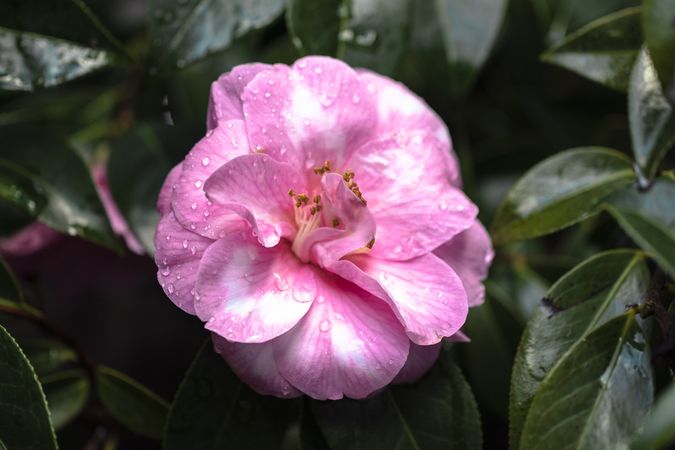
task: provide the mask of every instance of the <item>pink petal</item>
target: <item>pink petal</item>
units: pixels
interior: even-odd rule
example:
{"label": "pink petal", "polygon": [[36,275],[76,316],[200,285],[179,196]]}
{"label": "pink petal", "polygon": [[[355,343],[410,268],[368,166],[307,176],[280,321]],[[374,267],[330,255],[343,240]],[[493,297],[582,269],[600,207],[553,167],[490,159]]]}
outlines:
{"label": "pink petal", "polygon": [[145,253],[144,249],[131,230],[112,196],[108,182],[106,168],[104,164],[99,164],[92,167],[91,172],[94,182],[110,223],[113,232],[124,239],[127,246],[132,252],[140,255]]}
{"label": "pink petal", "polygon": [[[324,208],[323,214],[329,224],[334,219],[338,219],[341,228],[333,228],[325,227],[315,230],[307,239],[304,247],[312,252],[312,260],[322,267],[329,265],[346,255],[361,249],[365,249],[375,236],[376,227],[375,222],[365,203],[361,200],[348,188],[341,175],[334,173],[329,173],[322,176],[322,185],[323,191],[322,204]],[[302,260],[304,257],[305,249],[300,249],[299,254]]]}
{"label": "pink petal", "polygon": [[396,261],[380,260],[367,255],[354,255],[333,264],[330,270],[385,301],[389,304],[404,327],[408,335],[413,342],[420,345],[429,345],[437,343],[444,337],[451,336],[459,330],[466,320],[468,309],[466,293],[460,279],[455,271],[432,253],[405,261]]}
{"label": "pink petal", "polygon": [[204,189],[209,200],[219,207],[233,211],[248,221],[261,244],[267,247],[276,246],[282,236],[291,237],[295,232],[295,213],[293,201],[289,196],[289,189],[299,193],[306,191],[304,179],[294,168],[287,164],[277,162],[267,155],[261,154],[250,154],[237,157],[218,169],[206,182]]}
{"label": "pink petal", "polygon": [[303,394],[296,389],[284,378],[280,375],[273,354],[276,347],[271,342],[256,344],[247,344],[230,342],[216,333],[212,333],[212,338],[214,345],[215,351],[223,357],[236,375],[250,386],[257,392],[264,395],[272,395],[285,398],[294,398]]}
{"label": "pink petal", "polygon": [[204,252],[214,241],[185,229],[176,219],[172,212],[167,212],[160,220],[156,232],[154,241],[155,245],[155,261],[158,267],[157,278],[167,296],[180,308],[190,314],[195,314],[194,302],[195,286],[200,262]]}
{"label": "pink petal", "polygon": [[436,344],[421,346],[411,342],[408,358],[404,366],[392,382],[397,384],[406,383],[413,383],[420,379],[435,363],[439,356],[442,344],[440,342]]}
{"label": "pink petal", "polygon": [[417,134],[436,138],[441,144],[441,150],[447,156],[453,176],[452,183],[457,187],[461,187],[461,180],[457,158],[451,148],[451,141],[446,125],[434,111],[427,105],[425,101],[411,91],[404,85],[384,76],[365,70],[359,70],[360,78],[370,91],[375,92],[376,103],[378,118],[377,134],[383,136],[404,133],[411,135]]}
{"label": "pink petal", "polygon": [[216,239],[222,236],[223,232],[241,220],[237,215],[219,205],[210,204],[209,200],[205,197],[204,186],[207,179],[217,170],[234,157],[248,153],[248,142],[246,137],[244,122],[237,120],[232,120],[207,133],[205,137],[199,141],[186,157],[182,165],[183,170],[175,186],[172,202],[174,212],[176,217],[183,226],[207,238]]}
{"label": "pink petal", "polygon": [[212,245],[204,254],[198,276],[196,289],[198,294],[196,309],[199,319],[208,322],[205,327],[231,341],[247,343],[255,343],[268,341],[284,333],[294,326],[307,312],[316,295],[316,284],[312,267],[298,261],[285,241],[274,247],[268,248],[261,246],[248,231],[232,233]]}
{"label": "pink petal", "polygon": [[390,383],[403,366],[408,355],[409,342],[402,328],[386,304],[348,283],[325,272],[317,272],[318,295],[310,310],[298,325],[275,342],[275,356],[280,374],[299,390],[316,399],[338,399],[344,396],[352,398],[363,398]]}
{"label": "pink petal", "polygon": [[207,130],[215,129],[220,124],[230,120],[236,119],[240,120],[244,118],[242,106],[241,95],[244,88],[254,77],[258,73],[262,71],[272,69],[272,66],[266,64],[252,63],[237,66],[230,71],[220,76],[211,86],[207,115]]}
{"label": "pink petal", "polygon": [[454,269],[461,278],[466,290],[470,307],[476,306],[482,303],[484,298],[484,288],[482,281],[486,278],[488,270],[494,256],[491,240],[489,235],[481,223],[476,221],[471,227],[437,249],[433,252],[442,259]]}
{"label": "pink petal", "polygon": [[63,236],[56,231],[39,222],[34,222],[8,237],[0,239],[0,255],[9,255],[24,256],[36,252],[49,245]]}
{"label": "pink petal", "polygon": [[368,202],[368,206],[377,224],[377,236],[372,255],[381,258],[403,260],[426,254],[473,224],[478,209],[461,191],[450,184],[453,175],[440,145],[435,138],[400,136],[371,142],[359,149],[350,162],[355,169],[355,179]]}
{"label": "pink petal", "polygon": [[179,163],[170,170],[160,190],[157,202],[157,209],[161,217],[171,211],[171,202],[174,190],[182,171],[182,164]]}
{"label": "pink petal", "polygon": [[259,73],[245,88],[242,96],[249,138],[252,147],[269,154],[279,161],[287,161],[295,167],[301,167],[309,171],[329,160],[334,168],[339,169],[355,149],[373,138],[376,124],[376,114],[372,93],[368,92],[355,71],[342,62],[328,57],[313,56],[299,59],[291,68],[282,65],[275,66],[275,71]]}

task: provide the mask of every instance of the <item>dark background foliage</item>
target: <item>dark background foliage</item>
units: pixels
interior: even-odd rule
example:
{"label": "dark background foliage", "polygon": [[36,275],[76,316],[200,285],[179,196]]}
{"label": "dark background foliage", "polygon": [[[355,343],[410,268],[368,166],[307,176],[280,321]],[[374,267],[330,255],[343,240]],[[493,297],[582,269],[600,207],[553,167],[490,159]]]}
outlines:
{"label": "dark background foliage", "polygon": [[[46,393],[60,448],[150,449],[163,448],[472,448],[561,448],[575,431],[561,426],[561,434],[544,439],[545,431],[568,422],[570,411],[548,411],[547,404],[559,405],[563,393],[606,377],[622,387],[609,391],[609,409],[626,413],[602,432],[620,437],[613,441],[591,436],[584,444],[596,448],[625,448],[633,437],[620,435],[618,428],[637,432],[650,408],[654,391],[660,392],[671,379],[673,333],[665,309],[673,296],[673,194],[672,157],[666,154],[675,139],[675,124],[666,98],[674,95],[675,44],[672,1],[577,0],[388,0],[116,0],[4,0],[0,12],[0,233],[7,236],[36,219],[68,236],[31,256],[6,256],[21,289],[0,270],[0,323],[14,336],[32,364]],[[465,330],[472,342],[448,347],[430,374],[418,385],[395,388],[368,402],[280,402],[240,390],[239,382],[203,343],[208,335],[198,321],[175,308],[160,289],[151,257],[131,254],[111,230],[85,169],[105,160],[113,196],[140,241],[151,255],[156,196],[165,175],[203,134],[210,82],[237,64],[255,61],[290,63],[302,54],[329,54],[394,77],[422,96],[447,121],[461,164],[466,192],[481,207],[480,219],[492,228],[498,252],[487,282],[486,304],[471,311]],[[45,448],[37,431],[50,425],[37,413],[38,423],[0,420],[0,447],[12,433],[16,448]],[[648,84],[633,67],[645,37],[662,87],[649,98]],[[674,427],[665,402],[653,415],[654,438],[663,446]],[[643,305],[656,300],[658,324],[648,318],[636,332],[635,310],[623,315],[626,303]],[[566,285],[559,278],[593,255],[625,246],[634,250],[602,255],[602,265],[577,267]],[[551,355],[561,357],[574,341],[568,372],[550,373]],[[610,317],[590,319],[592,314],[571,306],[592,304],[620,310]],[[548,171],[531,173],[506,195],[524,172],[555,154]],[[551,205],[550,210],[522,214],[525,197]],[[611,361],[634,366],[633,373],[603,372]],[[625,345],[645,339],[656,346],[655,355]],[[15,353],[11,370],[30,375],[30,370]],[[0,389],[0,398],[22,398],[27,387],[14,391]],[[0,343],[0,355],[17,351],[9,336]],[[551,195],[542,194],[541,179],[554,182]],[[610,362],[596,367],[586,364],[592,355]],[[560,311],[566,313],[557,328],[548,320]],[[37,384],[33,401],[25,408],[41,408]],[[653,306],[637,308],[644,317],[654,312]],[[544,422],[525,417],[530,407]],[[568,199],[555,196],[567,188],[573,192]],[[174,407],[165,426],[168,403],[175,399]],[[644,51],[637,64],[652,64]],[[592,417],[573,426],[593,426]],[[560,153],[579,146],[588,150]],[[579,383],[566,387],[558,379]]]}

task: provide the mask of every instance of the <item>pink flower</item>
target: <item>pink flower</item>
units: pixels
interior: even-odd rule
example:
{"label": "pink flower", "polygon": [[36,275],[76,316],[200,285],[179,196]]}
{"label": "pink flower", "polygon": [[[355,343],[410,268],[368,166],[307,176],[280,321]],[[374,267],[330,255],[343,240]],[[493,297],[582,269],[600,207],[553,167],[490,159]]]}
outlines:
{"label": "pink flower", "polygon": [[62,235],[56,231],[39,222],[34,222],[8,237],[0,239],[0,255],[8,255],[23,256],[31,254],[44,248],[59,239]]}
{"label": "pink flower", "polygon": [[130,229],[126,221],[119,210],[112,196],[108,182],[106,168],[104,164],[96,164],[91,169],[91,174],[98,192],[99,196],[107,215],[114,233],[123,238],[130,251],[137,254],[143,254],[144,250],[142,246]]}
{"label": "pink flower", "polygon": [[423,101],[395,81],[369,72],[355,71],[336,59],[307,56],[291,66],[255,64],[238,66],[212,84],[207,134],[169,174],[157,203],[161,216],[155,238],[159,282],[173,302],[187,312],[198,316],[212,333],[215,347],[238,375],[260,393],[289,397],[304,393],[318,399],[363,398],[393,381],[408,382],[419,378],[436,360],[442,338],[463,339],[458,332],[466,318],[468,307],[482,302],[484,277],[492,257],[491,240],[476,218],[477,208],[460,190],[460,177],[445,125]]}

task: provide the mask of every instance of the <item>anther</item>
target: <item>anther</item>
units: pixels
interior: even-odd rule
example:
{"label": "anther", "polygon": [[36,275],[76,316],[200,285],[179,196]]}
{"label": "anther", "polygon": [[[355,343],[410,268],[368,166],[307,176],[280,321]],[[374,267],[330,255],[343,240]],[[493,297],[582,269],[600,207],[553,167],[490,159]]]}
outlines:
{"label": "anther", "polygon": [[375,241],[375,238],[372,238],[366,245],[366,246],[368,249],[372,249],[374,245]]}
{"label": "anther", "polygon": [[340,223],[339,219],[335,218],[332,221],[332,225],[335,229],[336,228],[340,225]]}
{"label": "anther", "polygon": [[288,193],[289,197],[294,197],[295,195],[295,193],[293,189],[289,189]]}

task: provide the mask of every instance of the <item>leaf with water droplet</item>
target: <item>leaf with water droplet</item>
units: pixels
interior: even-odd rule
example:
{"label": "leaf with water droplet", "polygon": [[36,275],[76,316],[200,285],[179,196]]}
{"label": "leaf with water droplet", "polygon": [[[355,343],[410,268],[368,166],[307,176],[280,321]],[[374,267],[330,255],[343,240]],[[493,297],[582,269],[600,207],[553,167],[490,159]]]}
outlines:
{"label": "leaf with water droplet", "polygon": [[277,448],[285,434],[292,402],[271,397],[258,395],[240,381],[228,367],[224,360],[214,352],[209,339],[201,348],[177,391],[169,416],[164,438],[164,449],[169,450],[209,450],[226,446],[243,450],[257,450],[267,448]]}

